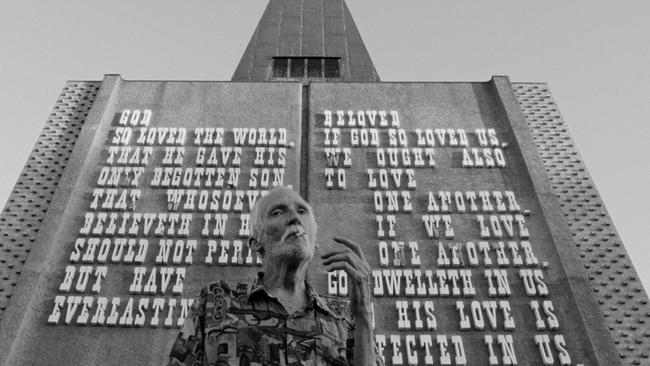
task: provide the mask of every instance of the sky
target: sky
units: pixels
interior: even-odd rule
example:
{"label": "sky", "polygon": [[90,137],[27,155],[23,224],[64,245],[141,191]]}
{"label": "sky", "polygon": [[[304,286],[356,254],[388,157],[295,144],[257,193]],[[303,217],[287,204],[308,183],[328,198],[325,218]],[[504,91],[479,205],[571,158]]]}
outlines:
{"label": "sky", "polygon": [[[649,140],[650,136],[650,1],[522,1],[346,0],[382,81],[487,81],[494,75],[508,75],[513,82],[547,82],[552,93],[646,289],[650,283],[650,247],[647,239],[650,198]],[[105,74],[119,74],[126,80],[230,80],[268,0],[112,1],[78,0],[42,1],[3,1],[0,17],[0,203],[4,205],[66,80],[101,80]]]}

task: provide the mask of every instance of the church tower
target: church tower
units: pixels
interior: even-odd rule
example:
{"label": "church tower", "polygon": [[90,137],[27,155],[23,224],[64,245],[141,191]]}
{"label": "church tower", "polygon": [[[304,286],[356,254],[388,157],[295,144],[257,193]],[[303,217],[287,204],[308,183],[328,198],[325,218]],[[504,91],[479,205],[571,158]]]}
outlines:
{"label": "church tower", "polygon": [[248,45],[233,76],[231,81],[267,81],[293,79],[351,82],[380,82],[379,77],[347,6],[344,0],[295,0],[291,1],[271,0],[268,5]]}

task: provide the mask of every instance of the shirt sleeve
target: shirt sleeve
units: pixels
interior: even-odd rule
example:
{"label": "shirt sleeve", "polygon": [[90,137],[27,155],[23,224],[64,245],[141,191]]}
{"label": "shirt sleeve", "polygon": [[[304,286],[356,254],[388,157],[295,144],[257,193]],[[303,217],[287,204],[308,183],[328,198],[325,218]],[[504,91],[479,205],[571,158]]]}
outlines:
{"label": "shirt sleeve", "polygon": [[374,344],[374,349],[376,361],[376,365],[379,366],[385,366],[385,363],[377,345],[375,341]]}
{"label": "shirt sleeve", "polygon": [[[354,345],[353,330],[349,333],[348,337],[349,337],[346,343],[347,344],[348,356],[347,354],[348,359],[352,359],[354,356],[353,357],[354,349]],[[385,362],[384,361],[377,345],[376,342],[372,342],[374,343],[374,349],[376,364],[378,366],[385,366]]]}
{"label": "shirt sleeve", "polygon": [[205,288],[194,301],[181,329],[177,335],[169,355],[169,359],[168,366],[203,365],[204,347],[204,332],[205,310],[207,291]]}
{"label": "shirt sleeve", "polygon": [[[347,321],[350,326],[348,334],[348,338],[346,344],[348,353],[347,356],[349,360],[354,358],[354,323]],[[377,366],[385,366],[384,360],[378,347],[376,342],[373,341],[374,350],[376,363]],[[374,339],[374,333],[373,336]]]}

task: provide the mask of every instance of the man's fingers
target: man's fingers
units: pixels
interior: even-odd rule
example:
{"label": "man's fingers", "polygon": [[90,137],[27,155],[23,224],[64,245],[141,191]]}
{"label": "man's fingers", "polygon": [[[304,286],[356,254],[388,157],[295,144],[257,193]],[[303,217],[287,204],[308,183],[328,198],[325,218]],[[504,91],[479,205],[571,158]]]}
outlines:
{"label": "man's fingers", "polygon": [[341,250],[331,250],[321,255],[321,258],[325,259],[334,255],[340,254],[351,253],[351,252],[348,248]]}
{"label": "man's fingers", "polygon": [[365,257],[361,248],[358,244],[346,238],[334,237],[333,240],[338,243],[342,244],[349,248],[355,253],[363,260],[366,261]]}
{"label": "man's fingers", "polygon": [[326,265],[339,261],[344,261],[356,268],[359,268],[359,259],[351,253],[340,253],[329,257],[328,258],[323,260],[323,264]]}
{"label": "man's fingers", "polygon": [[365,262],[361,261],[359,257],[352,253],[343,253],[331,257],[323,261],[323,263],[327,268],[329,272],[333,266],[338,266],[345,265],[345,268],[336,268],[340,269],[344,269],[348,274],[350,276],[359,281],[366,279],[370,276],[371,272],[369,265]]}
{"label": "man's fingers", "polygon": [[357,270],[354,269],[349,263],[342,261],[337,261],[327,266],[327,271],[330,272],[336,270],[344,270],[348,275],[349,276],[357,280],[361,279]]}

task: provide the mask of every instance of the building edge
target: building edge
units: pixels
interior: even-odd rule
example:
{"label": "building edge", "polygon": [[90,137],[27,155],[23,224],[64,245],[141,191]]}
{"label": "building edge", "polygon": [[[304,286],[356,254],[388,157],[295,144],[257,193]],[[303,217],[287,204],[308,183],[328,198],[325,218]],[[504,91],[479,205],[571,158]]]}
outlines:
{"label": "building edge", "polygon": [[646,328],[650,318],[650,306],[648,297],[591,177],[565,122],[546,83],[512,83],[512,89],[522,111],[554,193],[560,205],[562,213],[571,233],[573,249],[583,266],[599,308],[623,365],[639,365],[648,363],[650,355],[650,331]]}
{"label": "building edge", "polygon": [[102,81],[66,81],[19,176],[0,216],[0,249],[0,323],[10,302],[28,256],[31,251],[40,228],[56,192],[58,184],[72,152],[87,116],[93,104]]}

